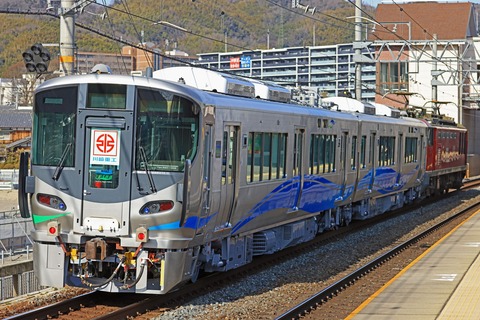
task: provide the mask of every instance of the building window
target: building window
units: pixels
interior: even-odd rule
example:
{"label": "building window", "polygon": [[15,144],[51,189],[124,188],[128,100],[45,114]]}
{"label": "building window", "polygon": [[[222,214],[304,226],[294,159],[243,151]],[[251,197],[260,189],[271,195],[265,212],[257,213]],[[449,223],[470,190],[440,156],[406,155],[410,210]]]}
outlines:
{"label": "building window", "polygon": [[406,91],[408,88],[408,62],[392,62],[384,63],[380,62],[380,82],[379,80],[381,94],[392,93],[398,91]]}

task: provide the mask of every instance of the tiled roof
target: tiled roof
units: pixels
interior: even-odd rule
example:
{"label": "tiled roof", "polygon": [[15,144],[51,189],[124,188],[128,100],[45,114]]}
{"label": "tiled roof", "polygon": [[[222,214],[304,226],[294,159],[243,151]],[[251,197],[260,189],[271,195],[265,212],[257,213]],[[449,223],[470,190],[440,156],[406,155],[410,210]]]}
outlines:
{"label": "tiled roof", "polygon": [[6,110],[2,110],[0,113],[0,129],[5,128],[32,128],[32,112],[30,111]]}
{"label": "tiled roof", "polygon": [[[438,40],[460,40],[475,36],[474,14],[473,5],[467,2],[459,3],[417,2],[389,4],[378,4],[375,14],[375,20],[387,27],[391,32],[395,26],[394,22],[410,22],[411,28],[411,40],[432,40],[435,33]],[[408,26],[405,24],[396,24],[396,33],[382,31],[382,27],[376,26],[375,33],[369,35],[369,40],[408,40],[409,34]]]}

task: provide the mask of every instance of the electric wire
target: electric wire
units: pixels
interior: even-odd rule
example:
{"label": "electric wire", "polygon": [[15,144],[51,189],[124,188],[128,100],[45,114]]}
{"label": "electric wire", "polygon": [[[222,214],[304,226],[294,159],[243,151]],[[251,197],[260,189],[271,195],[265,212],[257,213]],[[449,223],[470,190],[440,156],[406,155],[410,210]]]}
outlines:
{"label": "electric wire", "polygon": [[[376,23],[397,37],[401,40],[408,44],[413,45],[413,43],[411,40],[407,40],[394,32],[385,27],[382,23],[378,21],[364,10],[363,8],[357,6],[352,0],[348,0],[352,5],[361,10],[364,14],[368,16],[368,18]],[[445,65],[449,71],[454,72],[459,72],[444,61],[435,57],[424,49],[420,49],[419,51],[430,57],[436,61],[441,63]],[[391,1],[400,8],[400,11],[405,12],[409,18],[417,24],[423,31],[428,33],[425,28],[420,25],[413,17],[406,12],[404,8],[400,7],[395,1]],[[434,39],[433,35],[431,35],[433,41],[439,43],[438,39]],[[479,93],[477,88],[473,86],[473,90],[477,93]],[[456,53],[449,50],[454,57]],[[406,54],[407,57],[411,58],[410,54]],[[374,36],[378,39],[381,40],[377,35]],[[426,63],[433,64],[433,62],[424,62]],[[463,63],[463,58],[459,60]],[[444,90],[440,92],[445,93]],[[466,78],[468,77],[463,77]]]}
{"label": "electric wire", "polygon": [[[125,72],[128,72],[128,69],[124,58],[122,53],[122,49],[119,42],[115,42],[116,45],[119,52],[119,55],[116,55],[117,63],[118,65],[119,63],[118,61],[120,56]],[[108,13],[108,8],[106,5],[104,8],[106,16],[106,20],[107,18],[109,23],[113,31],[113,21],[112,21],[110,16]],[[106,0],[102,0],[103,4],[107,5],[106,4]]]}
{"label": "electric wire", "polygon": [[[133,26],[135,32],[140,41],[140,43],[146,47],[146,45],[144,42],[144,40],[141,34],[137,29],[136,25],[133,22],[133,17],[127,3],[127,1],[121,0],[121,3],[125,9],[125,11],[127,14],[132,26]],[[144,51],[142,51],[144,54],[145,58],[147,62],[150,67],[153,67],[153,63],[148,54]]]}
{"label": "electric wire", "polygon": [[[103,4],[97,3],[95,4],[102,6],[124,13],[129,14],[130,20],[132,16],[133,17],[137,17],[145,20],[149,20],[150,22],[154,22],[153,20],[137,15],[131,13],[129,10],[125,11],[106,5],[105,2]],[[153,52],[143,47],[136,46],[129,42],[123,41],[124,44],[127,44],[142,50],[145,52],[149,52],[153,53],[158,54],[164,57],[181,62],[186,63],[183,59],[177,59],[171,56],[166,56],[161,54],[157,51]],[[299,14],[310,19],[312,19],[310,16],[298,13],[294,10],[289,9],[275,3],[269,0],[266,0],[267,2],[280,7],[284,9],[296,13],[294,14]],[[101,31],[92,29],[83,25],[79,25],[79,26],[97,34],[105,36]],[[338,18],[330,15],[322,14],[332,19],[341,20]],[[120,40],[115,37],[109,37],[110,39],[118,42]],[[202,37],[204,36],[188,31],[185,32]],[[313,20],[317,21],[321,23],[325,23],[326,22],[313,18]],[[224,42],[214,39],[213,40],[220,42]],[[331,24],[333,26],[338,27],[337,25]],[[247,48],[243,48],[247,50],[252,50]],[[386,28],[387,31],[391,32],[391,31]],[[192,64],[187,62],[187,64],[192,65]],[[380,26],[382,24],[377,22]],[[363,12],[367,13],[362,9]],[[279,60],[284,60],[280,58]],[[406,41],[405,39],[402,40]]]}

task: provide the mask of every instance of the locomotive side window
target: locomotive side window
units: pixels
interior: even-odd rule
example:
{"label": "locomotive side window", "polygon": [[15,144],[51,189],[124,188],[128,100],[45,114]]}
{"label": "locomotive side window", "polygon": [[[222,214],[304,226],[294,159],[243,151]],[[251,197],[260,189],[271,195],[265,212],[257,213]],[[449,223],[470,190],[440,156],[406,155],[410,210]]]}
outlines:
{"label": "locomotive side window", "polygon": [[254,182],[280,179],[285,177],[285,160],[286,156],[287,134],[281,133],[250,132],[248,136],[248,148],[247,171],[247,182]]}
{"label": "locomotive side window", "polygon": [[417,150],[418,138],[414,137],[406,137],[405,142],[405,163],[412,163],[417,161]]}
{"label": "locomotive side window", "polygon": [[464,133],[460,133],[459,135],[460,139],[459,144],[459,152],[462,154],[466,154],[466,149],[465,138],[466,134]]}
{"label": "locomotive side window", "polygon": [[32,150],[32,164],[39,165],[74,167],[74,163],[75,145],[74,141],[75,131],[75,118],[77,106],[77,94],[78,90],[76,86],[72,86],[40,92],[36,95],[35,100],[33,124],[33,142],[34,150]]}
{"label": "locomotive side window", "polygon": [[310,163],[309,168],[310,174],[317,174],[333,172],[335,171],[335,147],[336,135],[327,135],[313,134],[311,138],[310,151],[311,149],[310,158]]}
{"label": "locomotive side window", "polygon": [[427,142],[428,146],[433,146],[434,140],[434,129],[432,128],[427,128],[428,132],[427,135],[428,133]]}
{"label": "locomotive side window", "polygon": [[86,107],[89,108],[116,109],[126,109],[126,91],[127,87],[122,85],[112,84],[89,84],[88,87],[87,100]]}
{"label": "locomotive side window", "polygon": [[166,92],[162,91],[142,89],[138,89],[137,96],[136,137],[136,159],[135,166],[137,170],[145,170],[145,168],[154,171],[183,171],[185,160],[188,159],[192,160],[196,154],[199,128],[199,114],[197,106],[191,101],[182,97]]}

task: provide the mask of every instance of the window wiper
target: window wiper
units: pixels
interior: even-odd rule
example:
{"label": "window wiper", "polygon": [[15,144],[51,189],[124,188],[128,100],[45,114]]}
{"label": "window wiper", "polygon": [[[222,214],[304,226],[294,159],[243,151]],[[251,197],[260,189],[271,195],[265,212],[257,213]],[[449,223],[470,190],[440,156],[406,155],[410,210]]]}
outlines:
{"label": "window wiper", "polygon": [[52,177],[53,180],[57,181],[59,178],[64,167],[64,164],[68,154],[72,146],[72,143],[68,143],[66,146],[64,151]]}
{"label": "window wiper", "polygon": [[141,145],[139,148],[140,154],[140,156],[143,162],[144,162],[145,168],[150,185],[150,188],[153,193],[156,193],[157,191],[156,187],[154,183],[152,175],[148,168],[148,163],[144,149]]}

